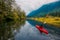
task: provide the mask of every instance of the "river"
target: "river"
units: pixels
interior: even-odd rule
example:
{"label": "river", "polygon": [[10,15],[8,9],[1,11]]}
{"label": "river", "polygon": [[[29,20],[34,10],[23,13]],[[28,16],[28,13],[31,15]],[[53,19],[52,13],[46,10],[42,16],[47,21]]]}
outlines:
{"label": "river", "polygon": [[[60,31],[59,33],[60,29],[58,28],[56,28],[52,26],[45,24],[35,21],[31,20],[28,20],[24,23],[26,24],[22,26],[19,31],[15,36],[15,38],[14,36],[15,40],[60,40]],[[41,34],[38,30],[38,28],[37,30],[35,26],[36,24],[41,25],[43,24],[44,28],[48,30],[49,34],[47,34],[47,35],[43,33]]]}

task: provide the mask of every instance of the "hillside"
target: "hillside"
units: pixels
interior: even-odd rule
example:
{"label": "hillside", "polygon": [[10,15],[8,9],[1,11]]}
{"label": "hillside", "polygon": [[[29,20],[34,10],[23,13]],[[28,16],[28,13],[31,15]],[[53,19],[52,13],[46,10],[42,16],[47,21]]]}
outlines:
{"label": "hillside", "polygon": [[44,5],[36,10],[32,11],[33,12],[29,13],[30,14],[26,16],[29,17],[36,17],[34,16],[39,17],[40,15],[40,18],[42,14],[42,16],[55,9],[59,9],[60,7],[60,1],[58,1],[56,2]]}
{"label": "hillside", "polygon": [[46,14],[54,17],[60,17],[60,8],[58,9],[56,9],[50,12],[47,13],[49,14]]}

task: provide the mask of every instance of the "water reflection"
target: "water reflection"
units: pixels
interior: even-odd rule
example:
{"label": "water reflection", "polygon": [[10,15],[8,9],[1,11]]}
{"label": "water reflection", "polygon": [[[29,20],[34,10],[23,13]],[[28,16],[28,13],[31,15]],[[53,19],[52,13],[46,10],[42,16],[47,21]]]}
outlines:
{"label": "water reflection", "polygon": [[[11,25],[6,26],[7,24],[4,25],[4,27],[2,25],[0,29],[0,31],[1,33],[0,33],[0,40],[47,40],[48,39],[48,40],[60,40],[59,36],[60,37],[60,32],[59,31],[60,29],[57,28],[54,28],[54,27],[44,24],[44,28],[46,28],[49,31],[49,34],[47,35],[43,33],[41,34],[35,27],[36,24],[41,25],[42,23],[36,21],[33,21],[33,20],[27,20],[26,22],[24,22],[24,25],[23,25],[20,27],[20,24],[19,25],[16,25],[17,24],[11,26]],[[1,28],[3,28],[1,29]],[[3,29],[3,30],[2,30]]]}
{"label": "water reflection", "polygon": [[24,21],[21,23],[16,21],[16,23],[14,23],[13,21],[11,22],[6,23],[6,22],[2,24],[0,24],[0,40],[15,40],[14,37],[16,34],[17,32],[18,34],[18,32],[21,27],[21,25],[24,25],[25,23],[25,21]]}
{"label": "water reflection", "polygon": [[16,40],[40,40],[41,38],[41,40],[45,39],[45,40],[49,38],[47,37],[46,37],[40,34],[40,32],[33,26],[27,22],[26,22],[24,26],[20,29],[20,33],[19,33],[15,36]]}
{"label": "water reflection", "polygon": [[[42,35],[35,27],[35,26],[34,26],[35,24],[40,24],[34,21],[32,21],[30,20],[30,21],[28,21],[28,22],[26,21],[25,25],[24,26],[22,26],[22,28],[21,28],[19,33],[17,33],[17,35],[15,36],[15,40],[47,40],[48,39],[48,40],[60,40],[60,38],[59,38],[60,36],[59,35],[60,33],[58,33],[58,30],[56,28],[53,28],[52,29],[50,27],[45,27],[49,31],[49,34],[47,35],[43,33]],[[31,25],[31,24],[34,24],[34,25]],[[41,23],[40,23],[41,24]],[[47,26],[47,25],[46,25]]]}

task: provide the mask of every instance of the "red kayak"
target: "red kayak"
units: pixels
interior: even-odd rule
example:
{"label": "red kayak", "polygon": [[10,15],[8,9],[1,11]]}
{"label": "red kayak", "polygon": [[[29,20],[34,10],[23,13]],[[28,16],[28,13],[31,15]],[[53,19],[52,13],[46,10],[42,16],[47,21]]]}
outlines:
{"label": "red kayak", "polygon": [[48,31],[46,29],[45,30],[43,26],[36,25],[36,27],[39,31],[44,33],[47,34],[48,34]]}

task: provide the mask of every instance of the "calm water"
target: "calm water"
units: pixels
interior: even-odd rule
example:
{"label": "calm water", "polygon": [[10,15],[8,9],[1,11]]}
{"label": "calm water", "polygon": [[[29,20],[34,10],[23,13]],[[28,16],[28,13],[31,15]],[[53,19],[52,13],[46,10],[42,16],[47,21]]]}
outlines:
{"label": "calm water", "polygon": [[18,31],[15,36],[15,40],[60,40],[60,31],[59,33],[60,29],[54,27],[46,24],[43,24],[44,28],[46,28],[49,32],[49,34],[47,35],[43,33],[41,34],[35,27],[36,24],[41,25],[42,25],[42,23],[35,21],[31,20],[27,20],[24,26],[22,26],[20,30],[19,29],[19,33]]}

